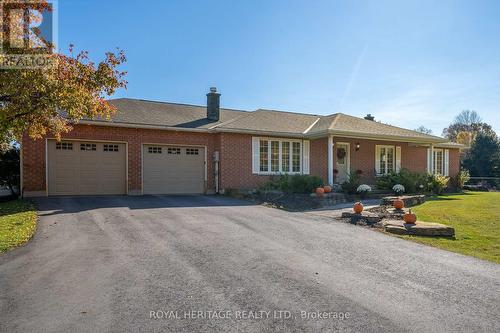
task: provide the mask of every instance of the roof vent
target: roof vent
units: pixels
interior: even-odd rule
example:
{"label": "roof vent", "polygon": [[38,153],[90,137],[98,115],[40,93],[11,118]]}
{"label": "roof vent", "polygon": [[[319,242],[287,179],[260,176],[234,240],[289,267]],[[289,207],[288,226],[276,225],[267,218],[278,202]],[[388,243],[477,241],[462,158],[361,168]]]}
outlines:
{"label": "roof vent", "polygon": [[215,87],[210,87],[210,91],[207,95],[207,119],[214,122],[219,121],[220,115],[220,93],[217,93],[217,88]]}
{"label": "roof vent", "polygon": [[370,115],[372,114],[368,114],[363,118],[367,120],[373,121],[375,120],[374,116]]}

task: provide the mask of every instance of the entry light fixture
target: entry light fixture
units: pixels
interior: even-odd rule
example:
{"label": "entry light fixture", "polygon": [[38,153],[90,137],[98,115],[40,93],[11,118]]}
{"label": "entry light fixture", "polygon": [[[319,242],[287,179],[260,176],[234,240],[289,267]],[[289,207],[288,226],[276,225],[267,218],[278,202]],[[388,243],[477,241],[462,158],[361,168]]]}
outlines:
{"label": "entry light fixture", "polygon": [[357,152],[360,148],[360,144],[358,141],[355,145],[355,149]]}

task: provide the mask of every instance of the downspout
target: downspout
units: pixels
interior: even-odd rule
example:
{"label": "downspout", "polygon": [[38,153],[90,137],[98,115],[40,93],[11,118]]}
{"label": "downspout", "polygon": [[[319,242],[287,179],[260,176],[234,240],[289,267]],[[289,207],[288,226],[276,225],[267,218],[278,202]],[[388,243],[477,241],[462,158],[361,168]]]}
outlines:
{"label": "downspout", "polygon": [[214,177],[215,193],[218,194],[219,194],[219,157],[219,151],[214,151],[213,157],[214,159]]}

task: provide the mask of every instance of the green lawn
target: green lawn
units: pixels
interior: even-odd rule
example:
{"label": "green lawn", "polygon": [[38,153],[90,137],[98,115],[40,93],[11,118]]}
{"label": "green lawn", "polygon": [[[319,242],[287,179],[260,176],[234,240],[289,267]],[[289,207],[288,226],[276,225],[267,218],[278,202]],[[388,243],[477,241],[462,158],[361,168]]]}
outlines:
{"label": "green lawn", "polygon": [[403,236],[403,238],[451,251],[460,253],[500,263],[500,193],[496,192],[467,192],[463,194],[449,195],[445,195],[430,199],[425,203],[412,209],[416,214],[419,220],[430,222],[436,222],[448,225],[455,228],[455,239],[445,238],[436,238],[412,236]]}
{"label": "green lawn", "polygon": [[36,230],[37,216],[36,211],[32,203],[26,200],[15,200],[0,204],[0,253],[23,244],[29,240]]}

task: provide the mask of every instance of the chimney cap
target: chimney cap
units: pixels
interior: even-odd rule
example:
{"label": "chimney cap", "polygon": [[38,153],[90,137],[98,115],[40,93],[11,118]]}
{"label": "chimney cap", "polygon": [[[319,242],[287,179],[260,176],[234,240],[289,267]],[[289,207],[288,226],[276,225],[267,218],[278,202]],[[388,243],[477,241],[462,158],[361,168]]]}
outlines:
{"label": "chimney cap", "polygon": [[364,119],[372,121],[374,121],[375,117],[370,114],[367,114],[364,118]]}
{"label": "chimney cap", "polygon": [[210,87],[210,92],[212,93],[216,93],[217,92],[217,88],[215,87]]}

